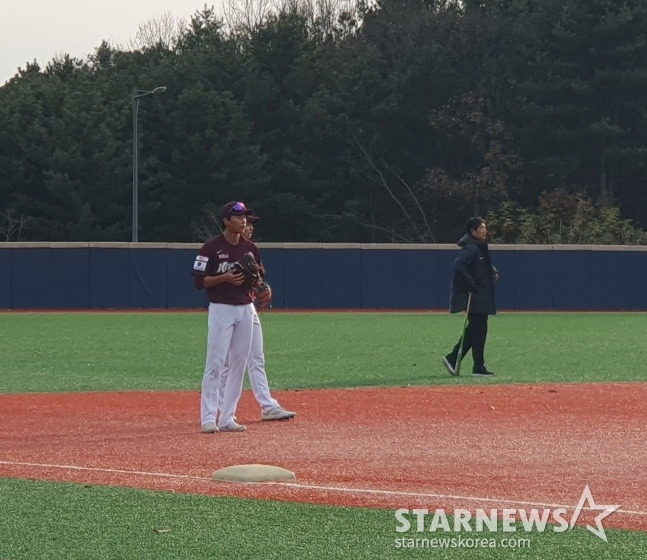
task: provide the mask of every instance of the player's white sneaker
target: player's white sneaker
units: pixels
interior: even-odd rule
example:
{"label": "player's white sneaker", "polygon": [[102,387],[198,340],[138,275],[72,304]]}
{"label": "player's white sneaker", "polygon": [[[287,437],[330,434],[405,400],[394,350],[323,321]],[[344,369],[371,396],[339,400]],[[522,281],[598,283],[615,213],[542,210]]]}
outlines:
{"label": "player's white sneaker", "polygon": [[283,420],[287,420],[295,417],[297,413],[290,411],[285,410],[281,407],[271,409],[267,410],[262,410],[261,415],[261,420],[266,421]]}
{"label": "player's white sneaker", "polygon": [[219,431],[219,429],[216,425],[215,422],[208,422],[203,425],[202,426],[202,432],[205,433],[215,433]]}
{"label": "player's white sneaker", "polygon": [[243,425],[241,425],[234,421],[231,421],[230,423],[224,426],[220,426],[219,429],[220,432],[239,432],[246,431],[247,427]]}

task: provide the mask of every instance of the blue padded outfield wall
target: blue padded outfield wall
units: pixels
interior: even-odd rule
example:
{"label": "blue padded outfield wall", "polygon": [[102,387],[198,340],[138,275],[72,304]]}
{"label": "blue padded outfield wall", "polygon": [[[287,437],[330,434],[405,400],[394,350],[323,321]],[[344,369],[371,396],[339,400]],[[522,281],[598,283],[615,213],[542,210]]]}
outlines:
{"label": "blue padded outfield wall", "polygon": [[[205,307],[204,293],[193,288],[191,275],[192,265],[200,244],[130,243],[0,243],[0,309],[176,309]],[[452,245],[284,244],[258,243],[274,294],[273,307],[279,309],[447,309],[451,270],[458,248]],[[491,259],[502,275],[497,287],[498,308],[503,310],[647,310],[647,291],[644,286],[647,275],[647,246],[491,245]]]}

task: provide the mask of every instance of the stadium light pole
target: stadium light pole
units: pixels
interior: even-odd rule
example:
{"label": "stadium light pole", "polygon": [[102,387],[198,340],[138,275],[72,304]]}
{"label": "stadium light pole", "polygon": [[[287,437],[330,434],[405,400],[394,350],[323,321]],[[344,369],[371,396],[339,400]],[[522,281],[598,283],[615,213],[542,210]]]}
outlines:
{"label": "stadium light pole", "polygon": [[150,90],[144,90],[134,89],[131,95],[133,116],[133,137],[132,141],[133,145],[132,149],[133,167],[132,192],[132,242],[138,242],[139,238],[138,231],[139,206],[138,201],[139,196],[138,179],[138,115],[139,99],[144,96],[162,93],[167,89],[164,85]]}

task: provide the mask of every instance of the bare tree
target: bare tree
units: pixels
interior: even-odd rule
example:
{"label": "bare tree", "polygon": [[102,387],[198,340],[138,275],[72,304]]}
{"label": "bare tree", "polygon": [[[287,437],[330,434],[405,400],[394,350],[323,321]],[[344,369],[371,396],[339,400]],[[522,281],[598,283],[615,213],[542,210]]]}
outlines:
{"label": "bare tree", "polygon": [[262,24],[268,16],[276,10],[277,6],[275,0],[226,0],[223,4],[223,18],[227,28],[232,33],[238,35],[244,35],[248,36]]}
{"label": "bare tree", "polygon": [[131,39],[128,46],[133,50],[143,50],[147,48],[161,48],[166,50],[170,50],[176,45],[178,40],[187,29],[187,23],[185,19],[174,16],[169,10],[154,18],[138,24],[138,30],[134,39]]}
{"label": "bare tree", "polygon": [[224,16],[224,21],[229,31],[235,34],[249,35],[261,25],[270,15],[285,14],[300,14],[305,20],[313,33],[319,33],[323,39],[335,36],[338,32],[340,18],[343,14],[353,16],[355,23],[358,19],[357,0],[226,0],[223,6]]}
{"label": "bare tree", "polygon": [[26,216],[21,213],[18,217],[16,214],[14,209],[8,207],[2,214],[0,218],[0,238],[4,238],[4,242],[20,241],[23,230],[31,220],[31,216]]}
{"label": "bare tree", "polygon": [[320,33],[322,39],[334,37],[338,34],[340,16],[343,14],[349,14],[353,15],[357,18],[357,7],[355,0],[282,0],[282,8],[287,12],[295,12],[303,15],[314,33]]}
{"label": "bare tree", "polygon": [[399,209],[402,218],[407,227],[403,228],[388,228],[375,224],[363,224],[364,227],[378,230],[390,236],[393,241],[409,243],[416,242],[437,242],[427,217],[422,201],[417,193],[398,172],[392,169],[385,160],[381,158],[378,164],[368,148],[352,133],[348,143],[358,150],[368,167],[369,172],[363,174],[370,183],[385,191],[389,197]]}
{"label": "bare tree", "polygon": [[223,229],[219,209],[212,207],[208,207],[203,212],[201,216],[191,226],[192,231],[196,238],[204,242],[222,233]]}

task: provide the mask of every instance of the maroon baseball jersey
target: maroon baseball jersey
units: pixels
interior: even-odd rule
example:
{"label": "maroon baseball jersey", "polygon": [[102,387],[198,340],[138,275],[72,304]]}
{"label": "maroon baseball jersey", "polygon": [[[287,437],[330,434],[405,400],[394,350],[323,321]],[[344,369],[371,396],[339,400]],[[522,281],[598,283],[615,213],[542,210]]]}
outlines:
{"label": "maroon baseball jersey", "polygon": [[231,245],[222,234],[206,242],[201,248],[194,262],[192,274],[194,278],[194,285],[199,289],[205,289],[207,297],[210,302],[234,305],[244,305],[252,302],[252,296],[249,288],[243,285],[236,286],[227,282],[208,288],[204,288],[204,277],[221,275],[229,271],[238,260],[247,252],[252,252],[257,261],[261,264],[258,248],[253,242],[241,237],[238,245]]}

